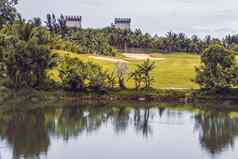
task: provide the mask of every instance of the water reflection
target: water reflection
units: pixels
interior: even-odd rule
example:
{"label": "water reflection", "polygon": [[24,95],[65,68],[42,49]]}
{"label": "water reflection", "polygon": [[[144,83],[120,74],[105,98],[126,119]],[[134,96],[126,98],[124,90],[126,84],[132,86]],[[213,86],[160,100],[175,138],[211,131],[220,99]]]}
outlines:
{"label": "water reflection", "polygon": [[0,135],[2,139],[7,141],[7,142],[12,148],[14,158],[19,159],[23,154],[25,158],[35,158],[41,153],[47,153],[50,142],[50,138],[49,137],[47,128],[45,124],[46,122],[44,113],[42,111],[38,111],[36,112],[22,113],[18,113],[4,114],[1,116],[0,125]]}
{"label": "water reflection", "polygon": [[200,134],[199,139],[202,147],[206,150],[213,155],[215,155],[218,153],[222,152],[226,149],[233,148],[234,146],[234,140],[235,138],[238,134],[238,119],[232,119],[225,113],[219,112],[213,111],[215,112],[206,112],[198,114],[195,117],[197,131],[198,129]]}
{"label": "water reflection", "polygon": [[43,154],[47,155],[53,137],[55,137],[59,140],[63,140],[67,142],[75,137],[85,134],[95,133],[99,130],[104,128],[104,126],[109,124],[116,134],[127,134],[128,129],[132,129],[135,133],[147,138],[153,139],[153,132],[158,133],[160,125],[160,119],[172,119],[176,117],[182,117],[185,112],[193,117],[188,120],[193,121],[195,129],[199,134],[198,139],[202,148],[206,150],[209,154],[215,155],[220,153],[235,146],[235,139],[238,134],[238,119],[229,117],[229,112],[206,111],[202,110],[196,111],[191,110],[187,111],[183,110],[175,110],[174,108],[154,107],[147,106],[143,107],[123,107],[117,106],[113,107],[103,106],[85,106],[75,107],[55,108],[39,109],[27,111],[15,112],[0,112],[0,134],[1,140],[6,142],[11,149],[14,159],[27,158],[40,158],[39,156]]}

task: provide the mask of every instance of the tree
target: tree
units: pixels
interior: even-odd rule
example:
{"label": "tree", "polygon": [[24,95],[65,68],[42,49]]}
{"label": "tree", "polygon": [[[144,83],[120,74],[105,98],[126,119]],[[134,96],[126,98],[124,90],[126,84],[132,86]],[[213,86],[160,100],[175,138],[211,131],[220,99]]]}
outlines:
{"label": "tree", "polygon": [[47,14],[46,17],[46,23],[45,21],[47,28],[48,26],[49,31],[52,32],[54,31],[52,19],[51,14]]}
{"label": "tree", "polygon": [[36,27],[40,27],[42,24],[41,18],[37,17],[34,17],[31,21],[30,19],[30,23],[31,23]]}
{"label": "tree", "polygon": [[8,26],[2,30],[3,33],[0,39],[2,48],[0,50],[1,50],[0,62],[5,66],[6,70],[7,77],[9,78],[11,86],[15,88],[29,87],[34,88],[39,88],[46,78],[46,70],[52,67],[55,63],[55,56],[50,54],[50,51],[47,46],[47,39],[48,31],[42,31],[43,28],[34,27],[31,23],[17,22],[13,24],[8,24]]}
{"label": "tree", "polygon": [[230,51],[219,45],[213,45],[209,47],[209,48],[205,50],[201,57],[202,65],[201,67],[196,69],[197,73],[197,75],[195,81],[203,88],[209,89],[213,89],[217,90],[231,87],[237,84],[237,66],[233,52]]}
{"label": "tree", "polygon": [[133,78],[135,80],[135,84],[137,89],[140,88],[140,87],[142,83],[144,84],[144,88],[148,89],[149,88],[151,87],[151,82],[152,84],[153,78],[151,77],[151,73],[155,68],[155,62],[151,62],[148,58],[145,62],[139,65],[137,65],[137,67],[135,71],[131,73],[130,78]]}
{"label": "tree", "polygon": [[83,54],[84,53],[89,53],[93,54],[111,56],[115,56],[116,52],[114,48],[112,48],[107,37],[103,33],[98,30],[92,29],[85,29],[83,30],[78,30],[77,32],[73,32],[70,36],[70,40],[71,39],[81,46]]}
{"label": "tree", "polygon": [[14,21],[15,17],[16,19],[17,13],[15,6],[17,4],[18,0],[1,0],[0,3],[0,28],[4,25],[10,22]]}
{"label": "tree", "polygon": [[136,69],[135,71],[131,73],[129,79],[133,78],[132,79],[134,80],[135,84],[135,88],[138,89],[141,87],[143,80],[143,76],[139,69]]}
{"label": "tree", "polygon": [[103,70],[103,69],[100,65],[90,62],[87,63],[88,74],[89,88],[93,90],[94,91],[102,91],[106,88],[107,84],[106,82],[107,78],[107,72]]}
{"label": "tree", "polygon": [[59,33],[59,25],[57,21],[56,17],[54,13],[50,14],[47,14],[46,17],[46,23],[45,21],[46,25],[51,33]]}
{"label": "tree", "polygon": [[62,81],[62,84],[63,88],[69,91],[84,91],[87,89],[94,91],[100,91],[105,90],[103,89],[107,87],[107,76],[108,76],[107,72],[103,70],[103,68],[99,65],[91,62],[87,62],[85,63],[76,58],[70,58],[69,56],[65,56],[62,62],[60,63],[59,68],[60,77]]}
{"label": "tree", "polygon": [[118,63],[117,63],[116,67],[116,71],[119,83],[120,88],[125,89],[126,88],[125,83],[125,76],[127,72],[128,68],[126,63],[120,62]]}
{"label": "tree", "polygon": [[67,32],[66,20],[65,19],[63,15],[61,13],[60,19],[59,17],[58,22],[60,33],[63,37],[64,37]]}
{"label": "tree", "polygon": [[70,91],[74,91],[81,90],[79,91],[85,90],[86,86],[87,74],[88,72],[86,64],[83,63],[83,62],[76,58],[70,58],[69,56],[65,56],[63,60],[64,61],[61,61],[59,68],[60,77],[62,81],[63,88]]}
{"label": "tree", "polygon": [[116,83],[116,77],[114,72],[109,73],[107,75],[107,79],[108,87],[111,89],[115,87]]}

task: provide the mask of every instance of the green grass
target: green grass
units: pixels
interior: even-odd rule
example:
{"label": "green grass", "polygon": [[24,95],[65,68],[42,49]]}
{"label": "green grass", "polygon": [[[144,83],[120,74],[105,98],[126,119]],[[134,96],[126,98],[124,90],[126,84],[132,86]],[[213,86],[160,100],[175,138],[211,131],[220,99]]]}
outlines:
{"label": "green grass", "polygon": [[[152,56],[155,57],[163,58],[163,60],[155,61],[156,63],[156,67],[152,74],[155,80],[153,84],[153,87],[157,89],[194,89],[198,88],[198,85],[191,81],[194,79],[195,75],[195,66],[199,66],[200,62],[200,57],[199,55],[195,55],[183,53],[179,53],[161,54],[153,53]],[[91,61],[101,65],[107,70],[111,71],[115,70],[116,64],[116,62],[109,61],[96,59],[95,59],[89,56],[91,55],[82,54],[68,53],[71,57],[75,57],[80,59],[84,61]],[[121,59],[123,59],[128,61],[128,72],[130,72],[135,69],[136,65],[142,63],[143,61],[144,60],[139,60],[127,59],[122,56],[116,58]],[[125,83],[129,89],[134,87],[134,83],[131,79]],[[53,51],[55,52],[61,56],[65,55],[67,52],[63,51]],[[57,80],[57,72],[53,71],[51,71],[51,76],[53,76],[53,78]]]}

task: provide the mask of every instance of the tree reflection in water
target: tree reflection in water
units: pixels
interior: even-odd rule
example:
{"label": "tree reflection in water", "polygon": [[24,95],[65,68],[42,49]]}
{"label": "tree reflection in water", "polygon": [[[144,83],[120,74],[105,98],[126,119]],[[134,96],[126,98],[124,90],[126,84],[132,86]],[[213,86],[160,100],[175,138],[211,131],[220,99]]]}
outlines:
{"label": "tree reflection in water", "polygon": [[17,113],[5,114],[1,115],[0,124],[0,135],[3,140],[6,140],[13,150],[13,155],[15,159],[21,158],[21,155],[22,157],[31,159],[32,158],[38,158],[40,153],[47,153],[49,144],[50,144],[50,141],[47,129],[45,126],[45,120],[44,113],[40,111],[36,111],[38,112],[21,113]]}
{"label": "tree reflection in water", "polygon": [[142,109],[138,108],[135,108],[134,115],[134,122],[135,128],[137,132],[142,132],[143,136],[148,137],[150,135],[152,135],[152,129],[150,125],[149,126],[150,113],[150,109],[151,108],[147,107]]}
{"label": "tree reflection in water", "polygon": [[[182,115],[181,111],[171,110],[171,108],[164,108],[152,107],[148,105],[142,107],[124,107],[116,106],[112,107],[104,106],[85,106],[57,108],[37,109],[29,111],[9,112],[0,112],[0,136],[2,140],[6,141],[13,151],[13,156],[17,159],[22,157],[27,158],[40,158],[39,155],[46,154],[50,145],[50,140],[52,136],[60,138],[67,142],[70,139],[86,133],[91,133],[98,130],[107,124],[111,124],[115,133],[119,134],[123,132],[126,133],[128,128],[132,128],[139,134],[145,137],[150,137],[153,132],[153,126],[150,121],[154,121],[154,117],[158,120],[164,116],[167,118],[174,118],[175,115]],[[195,114],[195,126],[199,133],[200,134],[199,139],[202,147],[212,154],[217,154],[224,151],[227,148],[233,147],[235,138],[238,134],[238,119],[231,119],[225,112],[199,111],[200,112]]]}
{"label": "tree reflection in water", "polygon": [[210,153],[210,154],[215,155],[224,151],[225,150],[234,146],[234,140],[235,138],[238,134],[238,119],[231,119],[226,113],[222,112],[204,112],[206,113],[201,113],[196,115],[195,118],[195,122],[196,122],[195,126],[198,131],[199,129],[199,139],[202,147]]}
{"label": "tree reflection in water", "polygon": [[126,132],[126,131],[128,127],[129,121],[130,115],[129,117],[130,111],[131,110],[126,108],[128,107],[120,107],[118,108],[114,108],[112,111],[112,113],[110,113],[112,118],[114,130],[117,134],[121,132]]}

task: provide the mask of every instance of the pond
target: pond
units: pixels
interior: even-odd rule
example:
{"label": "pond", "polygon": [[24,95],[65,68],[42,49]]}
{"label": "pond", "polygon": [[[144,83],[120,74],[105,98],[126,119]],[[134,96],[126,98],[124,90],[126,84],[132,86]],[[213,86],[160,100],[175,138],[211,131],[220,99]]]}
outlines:
{"label": "pond", "polygon": [[135,158],[140,159],[159,159],[172,159],[176,158],[183,159],[237,159],[238,155],[238,113],[229,111],[223,111],[215,109],[203,109],[188,105],[149,104],[129,103],[131,104],[121,106],[116,104],[112,105],[103,104],[97,105],[78,104],[60,107],[54,106],[41,108],[0,111],[0,151],[1,159],[18,159],[22,158],[30,159],[34,158],[45,159],[96,159],[131,159]]}

